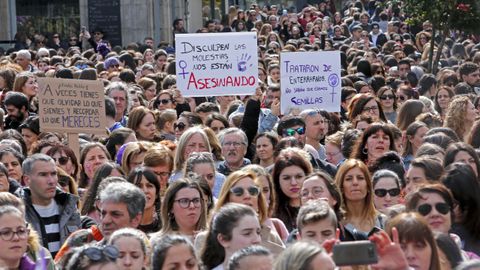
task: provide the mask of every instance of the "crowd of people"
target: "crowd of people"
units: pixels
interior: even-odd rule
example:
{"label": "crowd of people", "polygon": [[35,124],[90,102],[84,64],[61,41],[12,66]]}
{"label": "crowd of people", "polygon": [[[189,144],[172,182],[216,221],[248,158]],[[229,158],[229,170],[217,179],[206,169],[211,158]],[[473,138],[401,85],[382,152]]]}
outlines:
{"label": "crowd of people", "polygon": [[[257,91],[249,96],[185,97],[176,85],[174,46],[161,43],[156,49],[152,38],[122,47],[111,47],[104,32],[97,28],[91,35],[86,29],[62,46],[31,45],[20,42],[0,58],[0,103],[0,266],[10,269],[305,269],[335,269],[334,247],[345,242],[369,240],[376,246],[378,262],[372,265],[358,265],[354,261],[346,268],[398,270],[480,269],[480,121],[477,116],[480,105],[480,46],[475,36],[453,31],[441,51],[430,21],[416,26],[405,23],[408,18],[400,6],[389,6],[374,0],[349,2],[337,11],[332,0],[306,6],[298,13],[272,5],[263,7],[254,4],[246,11],[233,7],[223,21],[208,20],[197,33],[255,31],[258,35],[259,70]],[[105,89],[106,126],[104,135],[80,134],[80,155],[76,156],[64,134],[40,131],[37,82],[39,77],[102,81]],[[280,52],[313,51],[338,49],[341,54],[342,82],[340,112],[328,112],[319,107],[281,115]],[[432,38],[435,54],[440,54],[439,72],[428,74],[428,59]],[[182,19],[173,22],[174,33],[185,33]]]}

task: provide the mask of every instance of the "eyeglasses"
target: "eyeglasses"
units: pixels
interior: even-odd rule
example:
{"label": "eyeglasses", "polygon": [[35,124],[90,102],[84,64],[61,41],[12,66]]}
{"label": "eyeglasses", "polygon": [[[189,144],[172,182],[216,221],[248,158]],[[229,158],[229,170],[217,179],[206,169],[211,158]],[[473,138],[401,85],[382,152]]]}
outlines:
{"label": "eyeglasses", "polygon": [[330,156],[331,157],[336,155],[340,153],[342,151],[339,151],[334,153],[330,152],[326,152],[326,154],[325,152],[326,156]]}
{"label": "eyeglasses", "polygon": [[233,147],[237,148],[243,145],[245,143],[239,142],[225,142],[224,141],[223,146],[231,147],[229,146],[235,146]]}
{"label": "eyeglasses", "polygon": [[378,109],[378,106],[373,106],[369,107],[364,107],[363,110],[365,112],[369,111],[373,112],[378,111],[379,107]]}
{"label": "eyeglasses", "polygon": [[189,198],[184,198],[173,201],[178,203],[180,207],[185,209],[189,207],[192,202],[195,208],[197,208],[201,206],[201,199],[199,198],[187,199]]}
{"label": "eyeglasses", "polygon": [[94,35],[102,35],[102,33],[100,32],[95,32]]}
{"label": "eyeglasses", "polygon": [[54,162],[58,162],[61,165],[66,165],[70,159],[70,158],[66,156],[62,156],[58,158],[52,158],[56,161]]}
{"label": "eyeglasses", "polygon": [[86,256],[92,261],[97,262],[101,260],[105,257],[113,261],[114,261],[118,258],[119,254],[119,253],[118,249],[114,246],[110,245],[105,245],[107,246],[92,246],[87,248],[81,252],[81,255],[85,255]]}
{"label": "eyeglasses", "polygon": [[299,135],[303,135],[305,132],[305,128],[303,127],[301,127],[296,129],[290,128],[287,129],[283,132],[284,136],[294,136],[296,132]]}
{"label": "eyeglasses", "polygon": [[[423,216],[427,216],[431,212],[433,208],[432,205],[428,204],[423,204],[418,206],[417,211]],[[444,215],[450,212],[450,206],[446,203],[438,203],[434,205],[436,210],[441,214]]]}
{"label": "eyeglasses", "polygon": [[399,95],[398,98],[402,101],[408,100],[408,97],[401,95]]}
{"label": "eyeglasses", "polygon": [[156,175],[163,178],[169,177],[171,174],[170,172],[155,172],[154,170],[155,175]]}
{"label": "eyeglasses", "polygon": [[256,196],[259,194],[260,190],[258,187],[254,186],[251,186],[245,189],[242,187],[235,187],[231,189],[230,190],[231,193],[238,197],[243,196],[245,192],[245,190],[252,196]]}
{"label": "eyeglasses", "polygon": [[391,99],[395,99],[395,95],[383,95],[379,97],[381,98],[379,99],[384,100]]}
{"label": "eyeglasses", "polygon": [[14,237],[16,234],[19,239],[25,239],[28,237],[30,230],[26,227],[21,227],[16,230],[18,231],[14,231],[10,229],[8,229],[0,231],[0,238],[5,241],[11,241]]}
{"label": "eyeglasses", "polygon": [[174,123],[174,129],[177,129],[178,127],[179,131],[183,131],[185,129],[186,125],[184,123],[180,122],[181,123],[176,124],[178,123]]}
{"label": "eyeglasses", "polygon": [[165,105],[171,102],[171,100],[169,99],[159,99],[158,102]]}
{"label": "eyeglasses", "polygon": [[392,197],[397,196],[400,194],[400,189],[398,188],[395,188],[391,189],[378,189],[374,190],[375,195],[379,197],[385,197],[387,193]]}

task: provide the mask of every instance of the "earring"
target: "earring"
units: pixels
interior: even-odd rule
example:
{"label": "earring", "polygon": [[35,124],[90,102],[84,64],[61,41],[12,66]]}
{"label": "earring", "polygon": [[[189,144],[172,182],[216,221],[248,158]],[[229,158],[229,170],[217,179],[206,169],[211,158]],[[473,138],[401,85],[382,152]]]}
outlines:
{"label": "earring", "polygon": [[363,154],[367,155],[368,153],[368,149],[367,148],[363,148],[362,151]]}

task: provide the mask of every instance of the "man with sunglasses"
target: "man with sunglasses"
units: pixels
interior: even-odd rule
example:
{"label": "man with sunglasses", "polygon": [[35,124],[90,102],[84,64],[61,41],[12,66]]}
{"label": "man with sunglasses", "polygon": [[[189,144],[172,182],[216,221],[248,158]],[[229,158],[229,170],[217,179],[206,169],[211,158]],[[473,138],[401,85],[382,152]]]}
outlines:
{"label": "man with sunglasses", "polygon": [[[280,121],[278,125],[277,130],[278,135],[282,138],[293,137],[302,145],[302,149],[305,145],[305,121],[301,117],[297,116],[284,116]],[[310,161],[315,169],[319,169],[323,170],[329,174],[334,178],[337,170],[334,165],[316,157],[311,154],[309,150],[305,149],[306,151],[310,153]]]}

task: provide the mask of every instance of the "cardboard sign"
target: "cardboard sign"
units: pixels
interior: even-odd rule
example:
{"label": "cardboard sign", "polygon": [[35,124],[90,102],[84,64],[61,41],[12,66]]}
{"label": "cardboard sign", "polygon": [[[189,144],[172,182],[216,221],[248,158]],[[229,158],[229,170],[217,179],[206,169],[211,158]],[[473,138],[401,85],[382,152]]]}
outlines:
{"label": "cardboard sign", "polygon": [[106,122],[104,88],[102,82],[98,81],[66,79],[46,78],[38,78],[39,86],[39,92],[38,96],[39,102],[39,111],[40,127],[41,131],[51,131],[65,133],[105,134]]}
{"label": "cardboard sign", "polygon": [[293,109],[297,109],[301,111],[305,109],[323,109],[329,112],[339,112],[341,101],[341,78],[340,51],[332,51],[322,52],[289,52],[281,53],[280,57],[281,87],[281,110],[282,114],[287,114]]}
{"label": "cardboard sign", "polygon": [[248,95],[253,95],[257,86],[258,70],[257,37],[255,32],[243,32],[241,33],[219,33],[197,34],[179,34],[175,36],[176,52],[176,64],[177,86],[182,92],[182,95],[189,97],[200,96]]}

